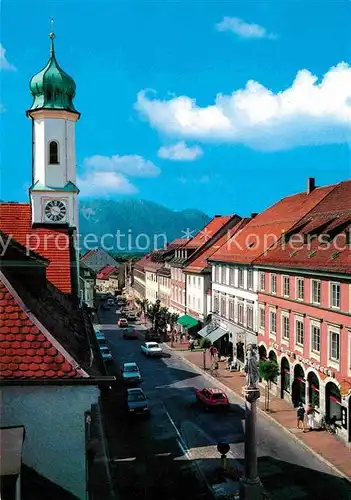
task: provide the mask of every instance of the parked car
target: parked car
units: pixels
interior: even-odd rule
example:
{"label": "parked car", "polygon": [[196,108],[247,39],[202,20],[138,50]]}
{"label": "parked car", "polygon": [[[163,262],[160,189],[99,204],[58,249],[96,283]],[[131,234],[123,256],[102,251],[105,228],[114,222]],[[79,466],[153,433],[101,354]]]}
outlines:
{"label": "parked car", "polygon": [[152,342],[160,343],[161,341],[161,336],[159,333],[152,329],[148,330],[147,330],[145,334],[145,341]]}
{"label": "parked car", "polygon": [[99,345],[100,350],[103,360],[108,363],[113,361],[113,358],[111,353],[109,349],[106,345]]}
{"label": "parked car", "polygon": [[158,357],[162,356],[162,350],[158,343],[154,342],[146,342],[141,345],[141,351],[144,355],[152,357]]}
{"label": "parked car", "polygon": [[133,383],[140,382],[141,380],[141,374],[139,369],[136,363],[134,362],[127,362],[129,363],[124,363],[121,370],[123,380],[127,383]]}
{"label": "parked car", "polygon": [[105,338],[104,336],[100,336],[98,337],[97,338],[97,339],[99,347],[106,346],[107,348],[107,343]]}
{"label": "parked car", "polygon": [[133,311],[129,311],[127,314],[127,320],[131,321],[135,321],[137,320],[137,316],[135,312]]}
{"label": "parked car", "polygon": [[222,391],[216,388],[204,388],[196,392],[196,400],[207,408],[220,407],[227,409],[229,408],[229,401],[227,395]]}
{"label": "parked car", "polygon": [[104,338],[105,340],[105,335],[102,331],[98,330],[95,330],[96,339],[97,338]]}
{"label": "parked car", "polygon": [[118,325],[118,327],[123,328],[127,328],[129,326],[128,323],[127,319],[125,318],[120,318],[117,323]]}
{"label": "parked car", "polygon": [[150,413],[147,399],[142,389],[140,388],[131,388],[127,390],[127,400],[128,412],[132,414],[139,415],[149,416]]}
{"label": "parked car", "polygon": [[123,339],[137,339],[139,338],[138,331],[133,328],[127,328],[129,329],[125,329],[123,333]]}

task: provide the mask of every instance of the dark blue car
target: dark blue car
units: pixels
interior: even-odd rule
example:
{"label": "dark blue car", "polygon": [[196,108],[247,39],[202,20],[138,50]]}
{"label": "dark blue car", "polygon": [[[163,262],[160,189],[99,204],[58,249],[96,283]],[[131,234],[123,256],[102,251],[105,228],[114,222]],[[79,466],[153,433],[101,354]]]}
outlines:
{"label": "dark blue car", "polygon": [[127,390],[127,399],[128,411],[130,414],[141,415],[149,416],[149,411],[148,402],[146,396],[141,388],[131,388]]}

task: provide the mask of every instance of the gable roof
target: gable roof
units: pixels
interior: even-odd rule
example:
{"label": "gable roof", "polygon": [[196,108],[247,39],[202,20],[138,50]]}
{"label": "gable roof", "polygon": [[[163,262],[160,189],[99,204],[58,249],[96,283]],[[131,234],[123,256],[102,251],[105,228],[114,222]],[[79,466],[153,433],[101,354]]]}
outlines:
{"label": "gable roof", "polygon": [[309,212],[330,192],[334,189],[336,185],[316,188],[310,193],[304,192],[289,196],[282,199],[255,217],[246,225],[244,229],[236,234],[228,240],[227,244],[223,246],[210,257],[210,261],[245,263],[251,263],[264,252],[267,252],[268,248],[277,243],[283,234],[289,230],[303,217]]}
{"label": "gable roof", "polygon": [[103,249],[93,249],[86,252],[79,260],[92,269],[97,272],[107,266],[114,266],[117,268],[119,267],[118,263]]}
{"label": "gable roof", "polygon": [[68,378],[87,377],[86,371],[79,369],[78,365],[68,353],[44,327],[38,322],[36,317],[30,312],[26,312],[26,307],[14,289],[4,276],[1,276],[0,285],[1,330],[0,339],[1,359],[0,378]]}
{"label": "gable roof", "polygon": [[115,266],[106,266],[102,268],[97,275],[97,279],[102,280],[107,279],[105,280],[109,279],[109,277],[117,271],[118,271],[118,268]]}
{"label": "gable roof", "polygon": [[67,378],[86,378],[98,376],[105,373],[91,321],[85,309],[77,309],[71,296],[64,294],[50,283],[45,276],[45,265],[40,262],[27,262],[33,258],[24,254],[18,243],[11,240],[6,253],[0,256],[1,265],[0,278],[0,377],[4,379],[44,379]]}
{"label": "gable roof", "polygon": [[284,241],[284,245],[280,244],[269,250],[254,261],[255,264],[278,266],[286,266],[290,268],[311,269],[351,274],[351,248],[350,244],[351,222],[351,181],[344,181],[337,185],[310,212],[291,228]]}
{"label": "gable roof", "polygon": [[51,229],[41,227],[33,228],[30,203],[0,203],[0,228],[2,232],[14,239],[26,248],[33,251],[43,257],[47,259],[49,263],[46,272],[48,280],[63,292],[68,293],[72,292],[71,271],[70,244],[68,229],[64,228]]}
{"label": "gable roof", "polygon": [[191,249],[196,249],[200,247],[205,243],[209,241],[234,215],[225,216],[215,215],[208,224],[184,245],[184,248]]}
{"label": "gable roof", "polygon": [[209,267],[208,259],[217,251],[223,246],[225,246],[229,239],[235,234],[242,230],[251,219],[249,218],[244,218],[238,222],[235,226],[230,229],[220,238],[212,245],[206,250],[202,253],[184,269],[184,272],[201,273]]}

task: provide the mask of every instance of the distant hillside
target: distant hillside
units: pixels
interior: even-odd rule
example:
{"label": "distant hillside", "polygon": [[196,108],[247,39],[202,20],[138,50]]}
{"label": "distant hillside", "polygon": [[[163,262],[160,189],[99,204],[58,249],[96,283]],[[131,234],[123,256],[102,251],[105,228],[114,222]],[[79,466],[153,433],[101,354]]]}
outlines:
{"label": "distant hillside", "polygon": [[[169,242],[177,238],[186,237],[184,232],[192,232],[193,236],[209,222],[210,218],[204,213],[198,210],[189,209],[181,211],[173,211],[161,205],[146,200],[123,200],[119,201],[95,200],[81,200],[80,205],[80,217],[81,251],[92,248],[94,239],[99,247],[112,252],[132,252],[149,250],[162,247],[165,241]],[[88,234],[93,235],[87,239]],[[84,236],[86,241],[84,245]]]}

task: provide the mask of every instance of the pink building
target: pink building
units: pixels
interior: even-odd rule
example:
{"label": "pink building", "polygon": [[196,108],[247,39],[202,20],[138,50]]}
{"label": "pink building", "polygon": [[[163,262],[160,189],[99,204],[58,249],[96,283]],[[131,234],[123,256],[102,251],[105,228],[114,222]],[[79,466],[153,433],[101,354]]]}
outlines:
{"label": "pink building", "polygon": [[281,371],[276,384],[276,389],[282,398],[288,398],[294,403],[301,401],[316,410],[317,418],[326,415],[330,417],[335,415],[340,426],[340,436],[347,442],[351,442],[351,243],[350,239],[351,225],[351,180],[336,185],[323,200],[304,217],[272,248],[253,263],[258,271],[258,299],[259,303],[258,320],[258,341],[261,356],[276,359]]}

